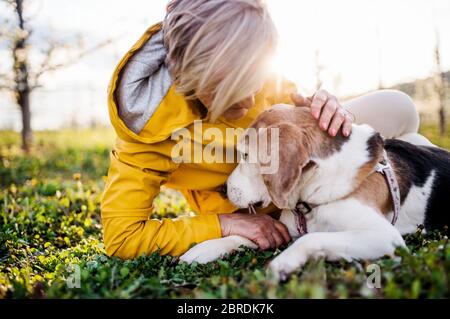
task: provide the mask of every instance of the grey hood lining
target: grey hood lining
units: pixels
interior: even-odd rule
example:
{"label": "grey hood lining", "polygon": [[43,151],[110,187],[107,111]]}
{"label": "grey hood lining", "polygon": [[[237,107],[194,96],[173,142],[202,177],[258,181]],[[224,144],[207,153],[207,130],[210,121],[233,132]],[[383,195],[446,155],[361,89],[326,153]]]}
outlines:
{"label": "grey hood lining", "polygon": [[163,32],[159,31],[153,35],[149,41],[138,51],[133,55],[122,70],[116,92],[118,111],[119,116],[128,128],[136,134],[140,133],[156,110],[168,92],[173,83],[173,81],[165,64],[167,52],[163,42]]}

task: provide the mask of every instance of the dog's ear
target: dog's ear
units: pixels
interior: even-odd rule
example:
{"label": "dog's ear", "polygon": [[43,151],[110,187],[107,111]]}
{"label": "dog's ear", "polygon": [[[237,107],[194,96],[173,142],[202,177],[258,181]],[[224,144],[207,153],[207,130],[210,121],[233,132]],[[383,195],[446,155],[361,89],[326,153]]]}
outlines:
{"label": "dog's ear", "polygon": [[[301,129],[290,123],[283,123],[276,126],[279,130],[279,142],[278,153],[279,163],[278,170],[271,174],[262,174],[263,179],[274,204],[281,209],[289,209],[289,198],[292,192],[299,183],[303,168],[306,166],[310,158]],[[268,132],[270,132],[272,127],[268,127]],[[273,138],[273,134],[269,135]]]}

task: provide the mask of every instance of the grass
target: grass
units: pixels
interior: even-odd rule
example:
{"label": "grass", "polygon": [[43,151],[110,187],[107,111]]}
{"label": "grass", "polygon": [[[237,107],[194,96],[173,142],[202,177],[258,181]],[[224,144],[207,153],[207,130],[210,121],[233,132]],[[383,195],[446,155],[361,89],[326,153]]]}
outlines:
{"label": "grass", "polygon": [[421,125],[420,133],[428,138],[434,144],[446,149],[450,150],[450,125],[448,126],[446,135],[444,136],[440,136],[438,126],[431,123],[426,123]]}
{"label": "grass", "polygon": [[[80,131],[57,131],[36,133],[36,146],[32,156],[26,157],[19,152],[19,134],[0,131],[0,298],[291,298],[449,298],[450,250],[447,237],[437,231],[425,236],[419,233],[407,237],[408,251],[399,250],[397,259],[385,258],[372,262],[380,267],[381,289],[370,289],[366,283],[373,267],[369,261],[331,263],[321,260],[310,262],[286,282],[276,285],[266,280],[265,265],[279,251],[259,252],[248,250],[231,255],[225,259],[206,265],[188,265],[178,263],[176,259],[155,254],[129,261],[106,257],[101,239],[99,201],[108,165],[108,154],[115,137],[110,130]],[[174,192],[165,189],[155,202],[155,218],[189,213],[189,208],[183,198]],[[433,125],[425,125],[422,130],[433,142],[450,149],[450,136],[439,138]]]}

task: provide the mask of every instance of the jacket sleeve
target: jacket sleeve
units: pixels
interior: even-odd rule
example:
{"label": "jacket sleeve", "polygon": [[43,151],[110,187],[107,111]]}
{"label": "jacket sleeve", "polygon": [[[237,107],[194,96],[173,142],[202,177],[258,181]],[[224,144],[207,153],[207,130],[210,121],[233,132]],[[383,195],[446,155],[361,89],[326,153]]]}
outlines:
{"label": "jacket sleeve", "polygon": [[181,217],[176,219],[148,220],[152,210],[153,199],[159,194],[160,188],[168,179],[171,172],[178,167],[171,159],[170,155],[173,141],[166,141],[154,144],[132,143],[118,139],[115,149],[111,152],[108,176],[101,202],[102,219],[104,234],[104,242],[107,254],[125,259],[135,258],[143,254],[147,255],[158,250],[163,255],[178,256],[187,251],[192,244],[215,238],[221,237],[221,231],[218,216],[214,215],[187,217]]}

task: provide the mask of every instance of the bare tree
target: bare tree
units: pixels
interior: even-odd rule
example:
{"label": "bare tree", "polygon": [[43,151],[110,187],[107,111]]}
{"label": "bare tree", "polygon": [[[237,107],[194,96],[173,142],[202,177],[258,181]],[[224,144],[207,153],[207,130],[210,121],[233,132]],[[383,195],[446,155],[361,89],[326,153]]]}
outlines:
{"label": "bare tree", "polygon": [[440,132],[441,136],[444,136],[446,132],[446,80],[445,75],[442,69],[441,60],[440,40],[438,31],[436,31],[435,59],[436,69],[434,79],[434,84],[435,90],[437,94],[439,103],[439,122]]}
{"label": "bare tree", "polygon": [[12,31],[9,35],[11,43],[11,50],[13,61],[13,73],[12,78],[7,77],[6,75],[2,76],[2,83],[0,87],[11,91],[15,94],[15,99],[21,110],[22,118],[22,145],[25,150],[28,150],[32,139],[31,123],[30,100],[29,96],[31,90],[29,82],[29,70],[27,52],[27,44],[31,33],[26,29],[23,11],[23,0],[11,1],[13,0],[2,0],[14,8],[17,21],[17,30]]}
{"label": "bare tree", "polygon": [[33,33],[26,13],[27,5],[30,0],[0,0],[10,8],[15,18],[13,27],[9,30],[3,30],[0,34],[0,38],[5,38],[8,42],[13,62],[11,76],[5,75],[0,75],[0,90],[5,90],[13,93],[16,102],[21,110],[22,120],[22,148],[28,153],[32,144],[33,137],[31,125],[31,94],[33,90],[42,86],[41,79],[44,75],[75,63],[85,56],[111,43],[111,40],[107,40],[87,50],[78,53],[70,59],[62,63],[56,62],[55,56],[58,50],[63,49],[68,49],[68,45],[64,43],[53,39],[47,40],[47,48],[43,53],[43,57],[40,63],[34,67],[31,66],[29,57],[30,45],[30,39]]}

